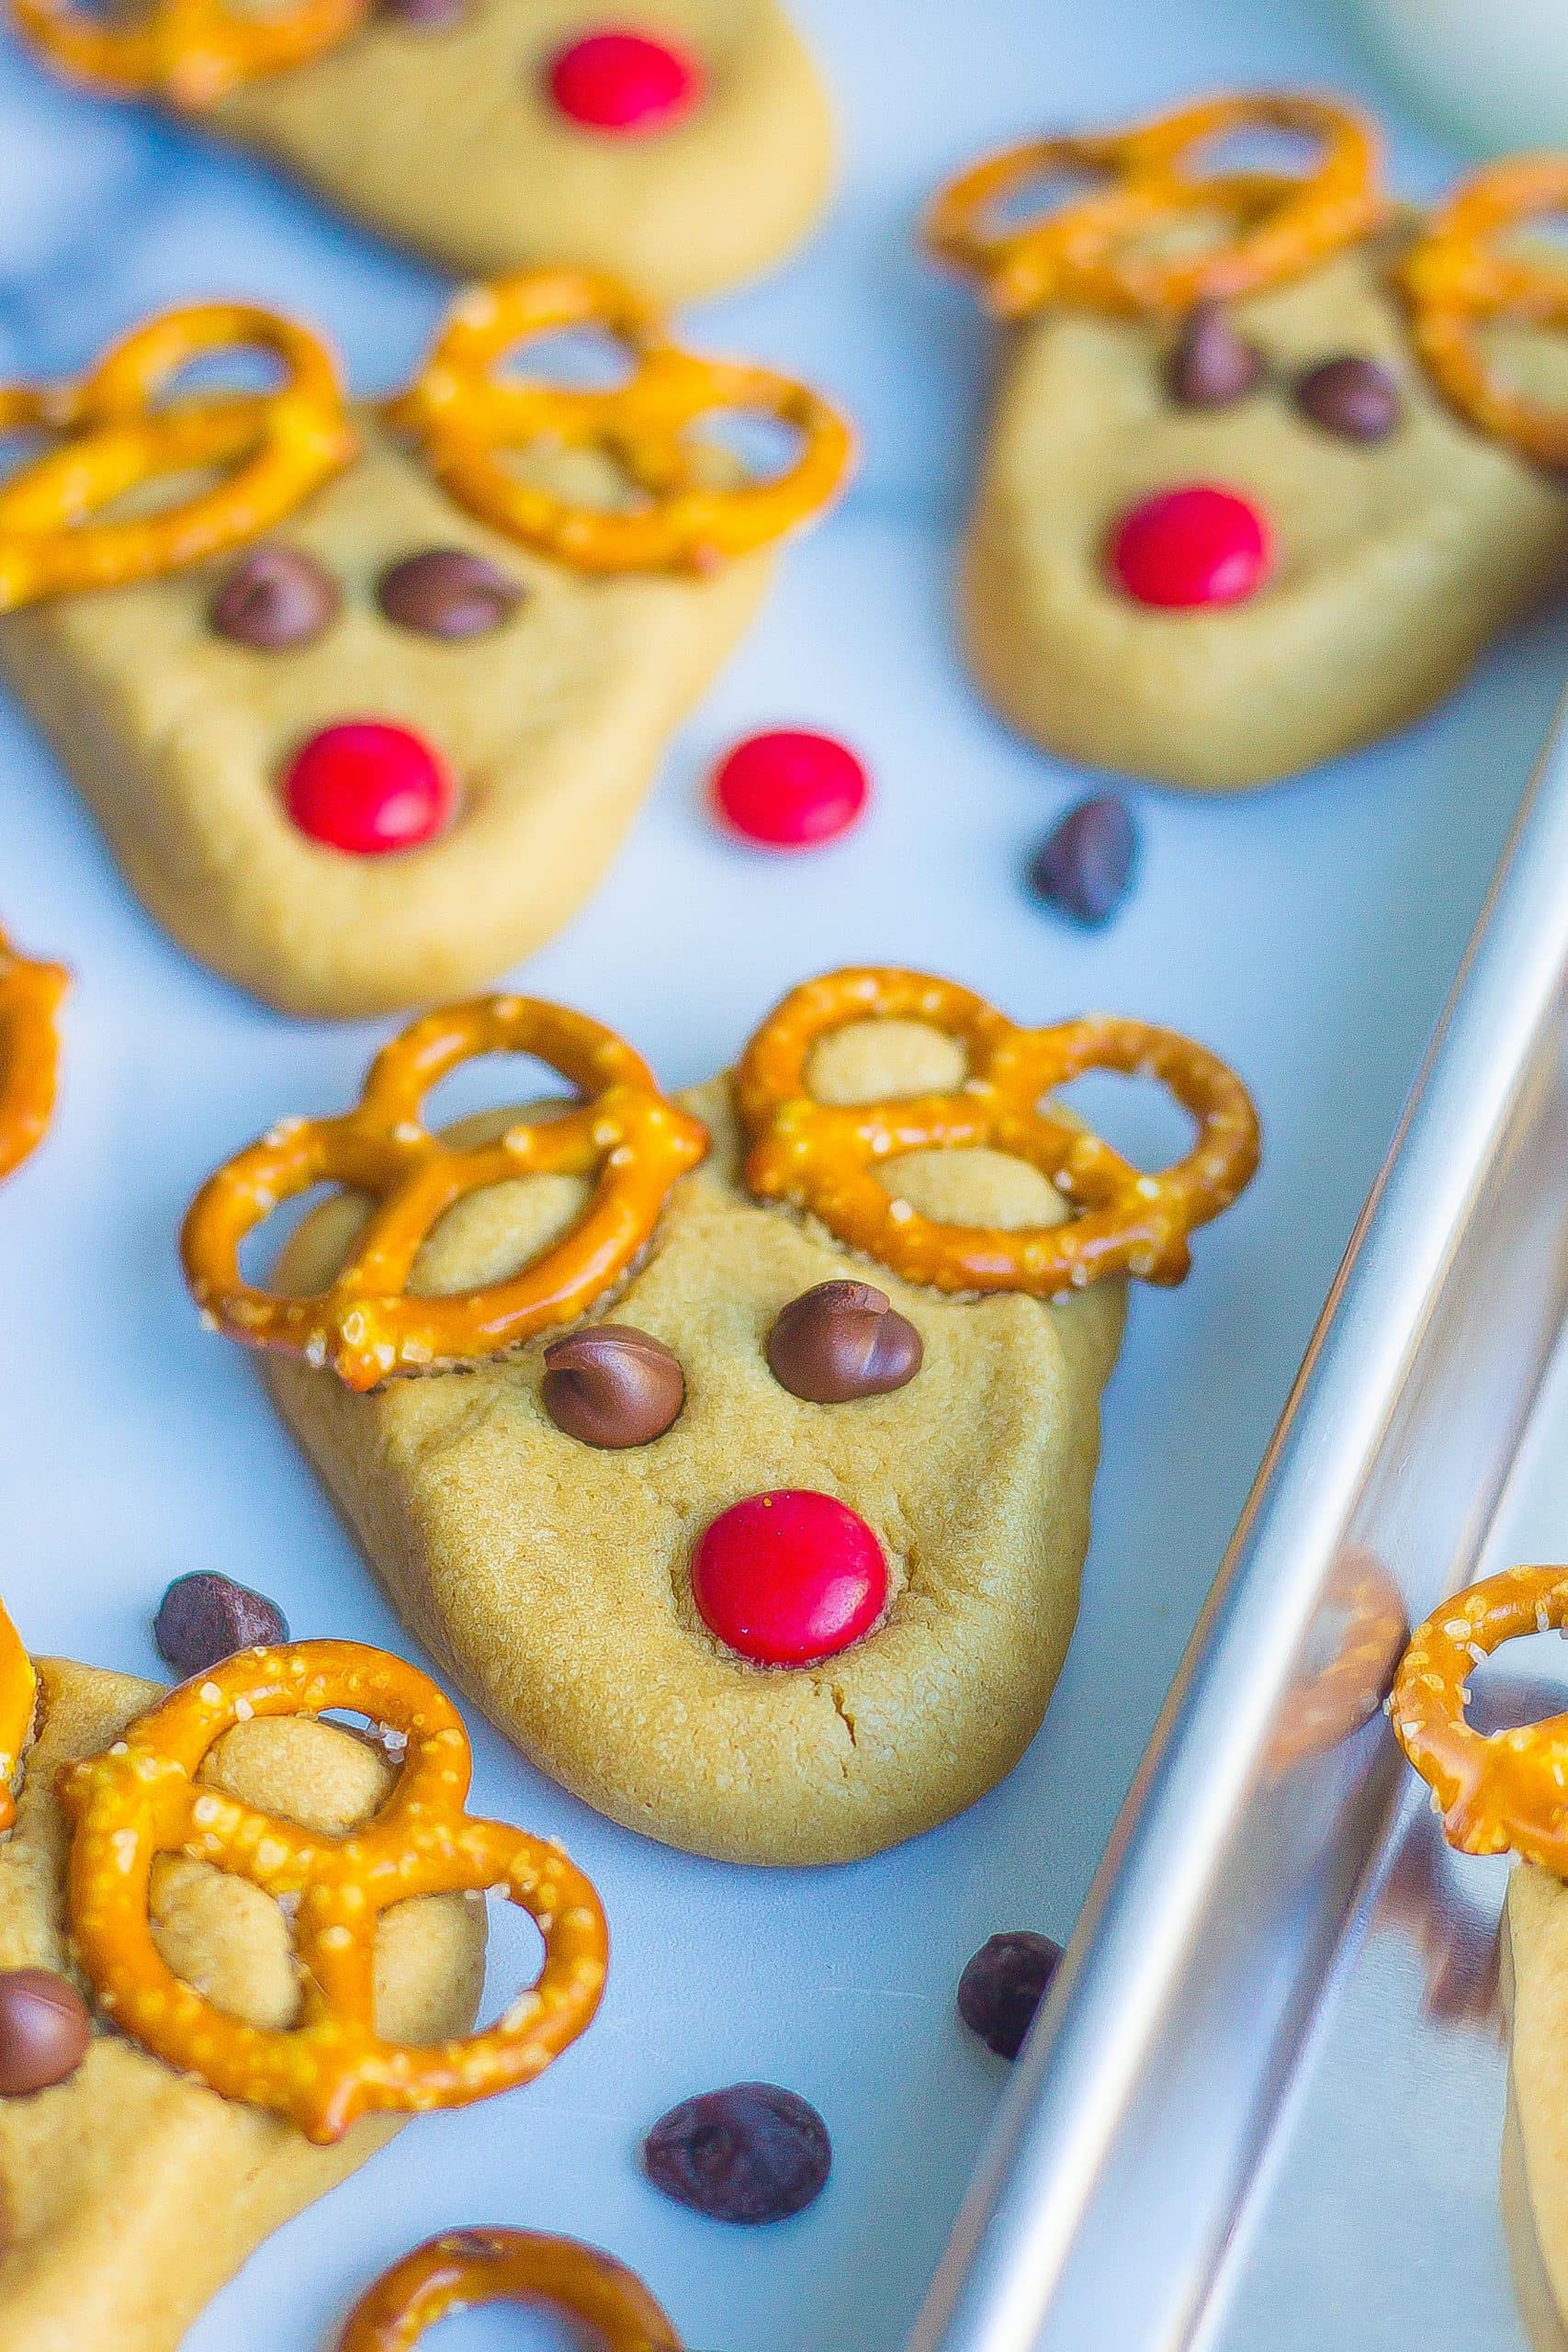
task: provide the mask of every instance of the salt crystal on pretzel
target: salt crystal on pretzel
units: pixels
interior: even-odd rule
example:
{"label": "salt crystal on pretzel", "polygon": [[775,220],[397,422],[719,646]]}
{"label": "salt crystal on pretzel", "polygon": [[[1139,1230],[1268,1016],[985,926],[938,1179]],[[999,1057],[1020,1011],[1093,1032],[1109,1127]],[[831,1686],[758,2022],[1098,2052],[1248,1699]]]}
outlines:
{"label": "salt crystal on pretzel", "polygon": [[481,2227],[446,2231],[407,2254],[373,2284],[351,2313],[340,2340],[339,2352],[407,2352],[432,2326],[452,2312],[498,2301],[542,2304],[589,2330],[605,2352],[681,2352],[681,2343],[669,2319],[637,2275],[604,2253],[564,2237],[503,2227]]}
{"label": "salt crystal on pretzel", "polygon": [[59,1048],[57,1014],[69,978],[62,967],[27,959],[12,949],[0,931],[0,1179],[13,1170],[36,1148],[48,1129],[57,1090]]}

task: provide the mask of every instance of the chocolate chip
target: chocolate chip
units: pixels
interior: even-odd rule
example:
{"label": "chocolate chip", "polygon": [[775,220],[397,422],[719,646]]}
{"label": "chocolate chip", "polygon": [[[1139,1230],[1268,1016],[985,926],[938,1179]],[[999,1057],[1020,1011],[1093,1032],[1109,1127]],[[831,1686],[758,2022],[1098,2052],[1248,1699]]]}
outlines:
{"label": "chocolate chip", "polygon": [[847,1279],[818,1283],[785,1306],[773,1325],[766,1345],[767,1361],[780,1385],[797,1397],[818,1404],[833,1404],[896,1391],[911,1380],[921,1365],[924,1343],[912,1321],[892,1308],[887,1295],[871,1285]]}
{"label": "chocolate chip", "polygon": [[1035,894],[1083,926],[1095,927],[1104,924],[1117,910],[1132,882],[1138,854],[1138,837],[1131,813],[1120,799],[1105,795],[1078,803],[1066,813],[1033,857],[1029,869],[1030,884]]}
{"label": "chocolate chip", "polygon": [[1258,347],[1236,330],[1221,304],[1213,301],[1200,301],[1184,319],[1167,364],[1167,385],[1172,399],[1181,406],[1202,409],[1223,408],[1235,403],[1256,389],[1265,373],[1265,360]]}
{"label": "chocolate chip", "polygon": [[1391,371],[1378,361],[1362,356],[1348,355],[1319,363],[1302,373],[1294,381],[1293,397],[1303,413],[1324,430],[1358,444],[1372,446],[1390,436],[1402,420],[1403,401],[1399,384]]}
{"label": "chocolate chip", "polygon": [[446,29],[461,20],[468,14],[468,0],[378,0],[378,14],[387,19],[416,31],[435,31]]}
{"label": "chocolate chip", "polygon": [[957,1990],[957,2009],[962,2019],[995,2053],[1010,2061],[1016,2058],[1061,1958],[1061,1948],[1045,1937],[1031,1931],[1013,1931],[993,1935],[965,1965]]}
{"label": "chocolate chip", "polygon": [[467,639],[491,632],[506,621],[523,597],[522,585],[483,557],[464,548],[429,549],[398,561],[382,575],[377,591],[385,616],[401,628],[447,640]]}
{"label": "chocolate chip", "polygon": [[91,2041],[90,2013],[80,1993],[68,1979],[43,1968],[28,1967],[0,1973],[0,2097],[15,2098],[64,2082],[79,2067]]}
{"label": "chocolate chip", "polygon": [[832,2149],[823,2120],[804,2098],[773,2085],[739,2084],[692,2098],[671,2109],[653,2128],[644,2143],[643,2158],[648,2178],[672,2199],[712,2218],[733,2222],[763,2224],[798,2213],[819,2194],[829,2177]]}
{"label": "chocolate chip", "polygon": [[153,1622],[154,1641],[160,1656],[184,1679],[204,1671],[246,1647],[286,1644],[290,1636],[285,1616],[273,1601],[219,1573],[197,1571],[177,1578],[167,1588]]}
{"label": "chocolate chip", "polygon": [[342,597],[336,582],[320,563],[300,550],[280,546],[262,546],[254,549],[228,571],[217,587],[209,610],[209,624],[218,635],[257,650],[292,650],[314,642],[325,633],[339,611]]}
{"label": "chocolate chip", "polygon": [[679,1417],[684,1403],[684,1378],[679,1360],[670,1349],[649,1334],[629,1327],[607,1324],[582,1329],[547,1346],[540,1398],[547,1414],[563,1432],[598,1448],[621,1449],[647,1444],[662,1435]]}

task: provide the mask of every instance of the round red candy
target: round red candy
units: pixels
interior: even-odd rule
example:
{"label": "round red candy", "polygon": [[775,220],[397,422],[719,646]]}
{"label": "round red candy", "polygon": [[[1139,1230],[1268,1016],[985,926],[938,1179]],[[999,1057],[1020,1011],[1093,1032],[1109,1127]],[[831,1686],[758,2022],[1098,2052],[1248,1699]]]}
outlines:
{"label": "round red candy", "polygon": [[1242,602],[1263,586],[1272,565],[1272,545],[1267,520],[1255,505],[1236,492],[1213,485],[1194,484],[1159,492],[1127,512],[1117,524],[1108,556],[1113,578],[1128,595],[1146,606],[1186,609]]}
{"label": "round red candy", "polygon": [[831,737],[806,730],[781,729],[759,734],[738,744],[722,762],[714,776],[714,794],[726,822],[749,840],[777,848],[810,847],[831,840],[845,832],[860,817],[870,793],[869,778],[862,763],[845,744]]}
{"label": "round red candy", "polygon": [[367,719],[333,725],[310,739],[297,754],[284,780],[284,800],[294,823],[309,839],[354,855],[377,855],[420,846],[442,832],[453,812],[457,794],[447,771],[422,738],[407,729]]}
{"label": "round red candy", "polygon": [[733,1506],[710,1523],[697,1544],[692,1565],[693,1591],[699,1612],[716,1636],[739,1656],[760,1665],[805,1668],[849,1647],[873,1628],[887,1602],[887,1567],[875,1534],[855,1512],[828,1495],[807,1490],[779,1490],[751,1497]]}
{"label": "round red candy", "polygon": [[550,69],[549,92],[559,112],[583,128],[624,134],[649,133],[665,129],[688,111],[701,93],[701,71],[694,58],[662,42],[627,29],[604,29],[570,45],[557,55]]}

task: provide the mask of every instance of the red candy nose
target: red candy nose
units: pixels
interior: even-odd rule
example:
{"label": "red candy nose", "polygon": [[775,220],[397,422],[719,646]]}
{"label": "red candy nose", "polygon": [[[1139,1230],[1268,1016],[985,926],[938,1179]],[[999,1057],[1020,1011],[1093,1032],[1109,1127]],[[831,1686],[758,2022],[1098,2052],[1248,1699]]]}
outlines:
{"label": "red candy nose", "polygon": [[1127,512],[1114,528],[1108,558],[1112,576],[1128,595],[1145,605],[1168,608],[1192,608],[1243,601],[1263,585],[1272,566],[1272,545],[1266,519],[1247,499],[1226,489],[1200,483],[1163,492]]}
{"label": "red candy nose", "polygon": [[701,72],[694,59],[665,44],[629,30],[607,29],[587,37],[558,52],[550,70],[549,89],[556,107],[570,120],[585,128],[625,133],[644,133],[664,129],[690,109],[701,92]]}
{"label": "red candy nose", "polygon": [[850,748],[832,737],[803,729],[780,729],[755,735],[733,748],[715,773],[713,789],[717,807],[729,826],[748,839],[776,848],[807,848],[838,837],[857,821],[871,789],[864,766]]}
{"label": "red candy nose", "polygon": [[311,840],[352,854],[376,855],[419,846],[436,836],[451,819],[457,794],[447,772],[426,743],[412,731],[377,721],[351,721],[330,727],[310,740],[297,754],[284,779],[283,797],[292,821]]}
{"label": "red candy nose", "polygon": [[874,1532],[856,1513],[829,1496],[809,1490],[780,1490],[749,1498],[722,1513],[704,1531],[694,1555],[691,1581],[698,1611],[710,1630],[735,1653],[759,1665],[804,1667],[835,1655],[871,1631],[886,1604],[888,1579],[885,1558]]}

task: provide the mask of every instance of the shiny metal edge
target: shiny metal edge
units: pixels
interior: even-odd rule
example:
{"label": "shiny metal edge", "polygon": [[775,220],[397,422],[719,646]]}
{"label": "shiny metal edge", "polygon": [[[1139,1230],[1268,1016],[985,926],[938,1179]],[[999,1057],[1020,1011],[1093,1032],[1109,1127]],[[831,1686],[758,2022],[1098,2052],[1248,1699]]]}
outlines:
{"label": "shiny metal edge", "polygon": [[[1568,729],[1560,714],[1384,1167],[1359,1223],[1292,1395],[1042,2015],[1019,2065],[908,2348],[924,2352],[1174,2352],[1201,2335],[1227,2249],[1335,1958],[1354,1930],[1366,1881],[1386,1840],[1403,1770],[1378,1703],[1401,1627],[1469,1577],[1520,1442],[1568,1305]],[[1363,1571],[1392,1601],[1394,1627],[1379,1681],[1348,1722],[1324,1734],[1320,1666],[1348,1648],[1345,1578]]]}

